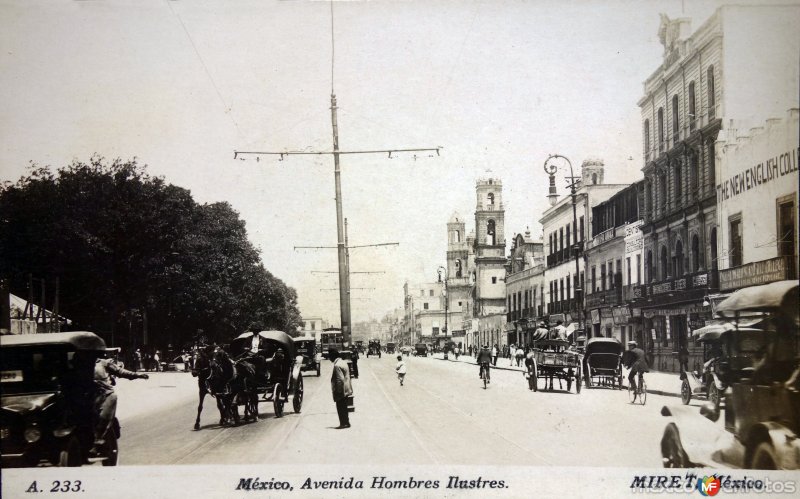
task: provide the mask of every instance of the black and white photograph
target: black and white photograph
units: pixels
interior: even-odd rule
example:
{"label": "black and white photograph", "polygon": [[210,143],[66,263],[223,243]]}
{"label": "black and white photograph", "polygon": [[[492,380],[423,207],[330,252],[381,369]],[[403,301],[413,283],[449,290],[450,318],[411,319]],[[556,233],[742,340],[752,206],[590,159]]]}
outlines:
{"label": "black and white photograph", "polygon": [[800,493],[800,308],[798,287],[800,110],[800,0],[0,0],[0,449],[3,497],[475,497],[629,497],[643,494],[793,496]]}

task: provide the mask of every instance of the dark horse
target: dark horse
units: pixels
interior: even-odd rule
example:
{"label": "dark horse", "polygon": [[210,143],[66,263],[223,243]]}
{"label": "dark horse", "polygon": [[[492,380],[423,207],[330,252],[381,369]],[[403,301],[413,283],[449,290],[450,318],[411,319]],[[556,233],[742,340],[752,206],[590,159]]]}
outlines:
{"label": "dark horse", "polygon": [[258,399],[256,377],[256,367],[252,361],[243,360],[235,361],[222,348],[216,348],[210,362],[210,374],[208,378],[208,386],[211,394],[215,396],[223,409],[223,419],[220,424],[232,420],[235,425],[239,424],[238,406],[241,401],[245,406],[245,420],[251,419],[258,421]]}
{"label": "dark horse", "polygon": [[[192,375],[198,378],[199,401],[196,420],[194,427],[195,431],[200,429],[200,417],[203,407],[203,403],[204,399],[207,394],[214,396],[208,384],[208,379],[211,374],[211,359],[216,348],[214,345],[202,345],[197,348],[196,355],[192,371]],[[218,409],[220,413],[220,425],[224,424],[226,417],[226,410],[221,399],[216,398]]]}

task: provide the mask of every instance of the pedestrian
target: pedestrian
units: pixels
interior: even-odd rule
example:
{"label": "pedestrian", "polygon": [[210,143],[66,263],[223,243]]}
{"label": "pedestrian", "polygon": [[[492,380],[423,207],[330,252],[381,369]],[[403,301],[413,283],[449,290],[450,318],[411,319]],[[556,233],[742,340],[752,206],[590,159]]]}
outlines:
{"label": "pedestrian", "polygon": [[142,369],[142,355],[140,349],[137,348],[134,354],[134,372],[136,372]]}
{"label": "pedestrian", "polygon": [[492,365],[495,366],[497,365],[497,359],[499,351],[498,347],[499,346],[495,343],[492,348],[491,353],[492,361]]}
{"label": "pedestrian", "polygon": [[348,409],[348,398],[352,397],[353,393],[348,365],[341,357],[337,348],[330,348],[328,352],[328,359],[333,363],[333,367],[331,379],[331,386],[333,398],[336,405],[339,422],[338,429],[350,428]]}
{"label": "pedestrian", "polygon": [[680,345],[678,356],[680,369],[680,372],[682,375],[688,371],[689,356],[689,352],[687,347],[685,343]]}
{"label": "pedestrian", "polygon": [[396,366],[396,370],[399,380],[401,386],[403,386],[405,376],[407,372],[407,368],[405,363],[401,355],[398,355],[397,358],[398,362]]}
{"label": "pedestrian", "polygon": [[352,378],[357,379],[359,378],[358,362],[359,356],[358,349],[354,348],[352,351],[351,362],[352,360]]}
{"label": "pedestrian", "polygon": [[455,350],[455,354],[456,360],[458,360],[461,353],[461,349],[460,346],[457,346]]}
{"label": "pedestrian", "polygon": [[472,357],[473,355],[473,346],[471,345],[469,345],[468,350],[469,356]]}
{"label": "pedestrian", "polygon": [[513,366],[513,365],[515,361],[516,353],[516,349],[515,344],[511,344],[509,347],[509,356],[508,354],[509,362],[509,366]]}
{"label": "pedestrian", "polygon": [[517,367],[521,367],[525,353],[523,349],[519,347],[516,351],[516,361]]}
{"label": "pedestrian", "polygon": [[157,349],[153,357],[155,367],[155,371],[158,372],[160,371],[160,351],[158,350]]}

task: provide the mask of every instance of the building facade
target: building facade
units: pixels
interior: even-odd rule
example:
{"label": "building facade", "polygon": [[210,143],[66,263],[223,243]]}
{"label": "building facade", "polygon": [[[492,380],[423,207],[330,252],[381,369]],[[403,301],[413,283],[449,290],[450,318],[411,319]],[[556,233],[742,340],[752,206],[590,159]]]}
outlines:
{"label": "building facade", "polygon": [[530,345],[532,341],[532,333],[536,328],[536,324],[544,316],[544,272],[545,268],[544,245],[542,239],[534,240],[528,230],[524,234],[517,234],[513,239],[506,267],[506,340],[508,344],[523,345]]}
{"label": "building facade", "polygon": [[447,326],[450,330],[445,333],[456,343],[463,347],[467,340],[464,316],[470,296],[471,285],[470,276],[474,270],[474,258],[466,232],[465,222],[459,213],[454,212],[447,223],[447,234],[448,240],[446,257],[447,261],[446,286],[445,290],[447,303]]}

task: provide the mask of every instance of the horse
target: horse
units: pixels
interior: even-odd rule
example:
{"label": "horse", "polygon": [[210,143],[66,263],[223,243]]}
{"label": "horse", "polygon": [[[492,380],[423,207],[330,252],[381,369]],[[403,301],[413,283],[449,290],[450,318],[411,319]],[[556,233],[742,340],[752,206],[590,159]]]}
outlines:
{"label": "horse", "polygon": [[224,409],[223,425],[226,420],[233,420],[234,426],[239,424],[238,402],[244,401],[245,409],[245,420],[258,420],[256,374],[256,368],[253,363],[245,360],[234,361],[225,350],[217,347],[210,362],[211,373],[208,378],[208,383],[211,393],[217,397]]}
{"label": "horse", "polygon": [[[211,374],[211,369],[210,360],[216,347],[212,345],[201,345],[196,350],[196,355],[192,369],[192,376],[199,378],[198,379],[199,404],[198,404],[196,421],[194,427],[195,431],[200,429],[200,417],[203,407],[204,398],[208,394],[214,397],[214,395],[209,387],[208,379]],[[224,424],[225,420],[225,408],[222,401],[218,398],[216,398],[218,409],[220,413],[220,425]]]}

